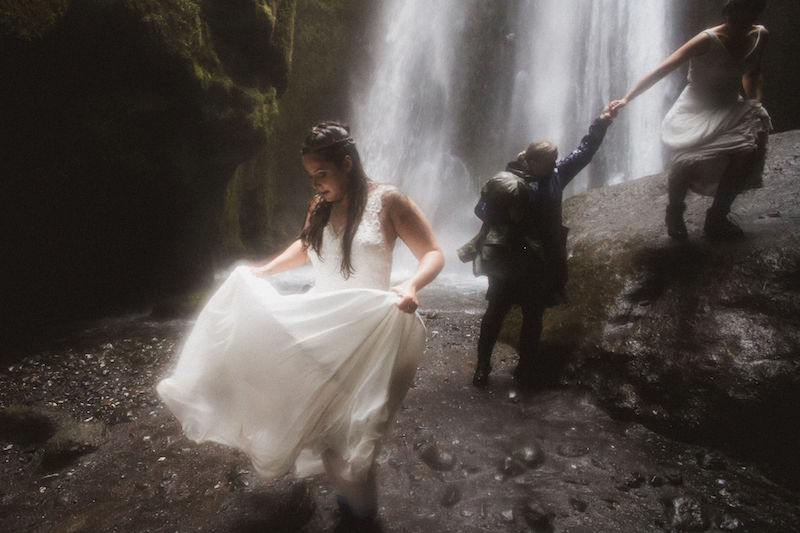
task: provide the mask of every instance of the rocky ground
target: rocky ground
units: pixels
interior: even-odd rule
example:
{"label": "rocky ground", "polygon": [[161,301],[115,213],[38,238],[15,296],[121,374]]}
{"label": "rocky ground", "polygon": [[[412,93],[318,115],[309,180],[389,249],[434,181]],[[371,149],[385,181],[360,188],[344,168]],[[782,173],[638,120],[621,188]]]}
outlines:
{"label": "rocky ground", "polygon": [[[379,459],[380,511],[386,532],[558,531],[569,532],[715,531],[772,532],[797,530],[800,519],[799,495],[770,481],[753,465],[706,448],[667,439],[635,423],[615,421],[599,408],[588,393],[576,388],[554,388],[534,393],[517,391],[509,375],[515,359],[510,347],[498,346],[492,384],[484,393],[471,386],[474,344],[483,301],[480,286],[460,290],[456,298],[447,284],[431,287],[423,304],[429,333],[428,351]],[[337,521],[336,503],[325,479],[263,481],[257,478],[245,456],[213,444],[196,445],[183,437],[177,423],[157,400],[153,386],[173,361],[189,323],[185,321],[153,321],[145,315],[91,324],[0,371],[0,472],[0,530],[17,532],[332,531]]]}

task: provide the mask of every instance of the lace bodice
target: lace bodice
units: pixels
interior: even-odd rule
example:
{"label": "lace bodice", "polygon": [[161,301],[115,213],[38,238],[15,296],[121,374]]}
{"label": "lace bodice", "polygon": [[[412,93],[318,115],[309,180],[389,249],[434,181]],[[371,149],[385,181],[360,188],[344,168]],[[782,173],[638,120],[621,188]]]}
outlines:
{"label": "lace bodice", "polygon": [[319,256],[310,249],[309,254],[313,267],[315,282],[314,291],[326,291],[355,288],[368,288],[384,290],[389,289],[392,263],[393,243],[388,243],[380,221],[380,213],[382,209],[382,196],[389,186],[382,185],[374,188],[369,194],[360,224],[353,238],[351,253],[351,263],[354,271],[346,280],[341,271],[343,229],[341,234],[334,231],[329,223],[324,229],[322,243]]}

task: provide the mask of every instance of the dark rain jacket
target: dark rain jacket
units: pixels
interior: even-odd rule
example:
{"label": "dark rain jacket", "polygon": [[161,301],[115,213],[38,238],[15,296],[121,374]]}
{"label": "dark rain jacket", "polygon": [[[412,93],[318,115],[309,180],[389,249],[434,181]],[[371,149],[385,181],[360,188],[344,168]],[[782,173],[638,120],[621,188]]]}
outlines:
{"label": "dark rain jacket", "polygon": [[[472,260],[474,274],[501,277],[513,277],[543,286],[545,304],[552,305],[564,301],[564,290],[567,279],[566,227],[562,224],[562,202],[563,190],[580,171],[590,162],[602,143],[611,119],[596,118],[577,148],[567,156],[557,162],[553,173],[543,176],[529,175],[525,161],[511,161],[504,172],[499,173],[488,181],[475,208],[475,213],[484,223],[479,233],[468,243],[459,249],[459,256],[463,262]],[[528,185],[525,194],[525,213],[522,223],[509,225],[500,213],[506,210],[485,190],[493,182],[502,182],[517,197],[524,195],[511,185],[514,177]],[[490,258],[507,264],[486,266]],[[501,253],[497,251],[503,246],[507,249]]]}

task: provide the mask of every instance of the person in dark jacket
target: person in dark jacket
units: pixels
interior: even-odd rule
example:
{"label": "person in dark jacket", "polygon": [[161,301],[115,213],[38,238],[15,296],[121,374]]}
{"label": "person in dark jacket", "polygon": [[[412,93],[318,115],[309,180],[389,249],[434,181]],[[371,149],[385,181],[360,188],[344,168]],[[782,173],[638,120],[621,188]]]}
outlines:
{"label": "person in dark jacket", "polygon": [[[519,361],[513,376],[522,386],[531,387],[536,384],[535,366],[545,309],[566,301],[565,290],[567,278],[566,228],[562,225],[562,196],[564,188],[590,161],[599,148],[616,112],[607,107],[600,117],[594,120],[578,148],[559,161],[557,147],[548,141],[533,141],[506,169],[489,180],[482,190],[481,198],[475,208],[475,213],[484,223],[478,235],[458,251],[462,262],[472,260],[475,275],[487,275],[489,284],[486,296],[488,304],[482,319],[478,348],[478,360],[473,379],[474,386],[485,389],[491,369],[491,355],[505,317],[513,305],[520,305],[523,318],[519,342]],[[513,183],[525,183],[524,191]],[[508,195],[490,193],[506,190]]]}

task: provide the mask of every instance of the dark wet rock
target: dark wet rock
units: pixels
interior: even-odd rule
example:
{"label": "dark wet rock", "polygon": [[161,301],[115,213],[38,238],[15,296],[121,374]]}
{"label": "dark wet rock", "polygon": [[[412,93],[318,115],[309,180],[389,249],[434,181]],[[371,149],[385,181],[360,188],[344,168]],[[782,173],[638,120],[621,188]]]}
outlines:
{"label": "dark wet rock", "polygon": [[710,444],[740,456],[758,455],[771,469],[771,475],[795,486],[800,478],[800,457],[795,451],[800,441],[785,430],[800,426],[800,365],[795,354],[800,353],[800,195],[796,194],[800,166],[796,154],[800,131],[772,134],[763,188],[742,194],[733,206],[734,215],[747,237],[737,243],[712,243],[703,238],[702,227],[709,199],[697,196],[687,198],[688,242],[678,244],[667,237],[663,221],[666,198],[665,176],[659,175],[616,186],[592,190],[565,200],[565,223],[570,226],[570,305],[552,309],[546,318],[544,341],[546,356],[565,370],[569,382],[587,386],[618,416],[639,421],[678,438]]}
{"label": "dark wet rock", "polygon": [[576,511],[580,513],[585,512],[589,505],[584,501],[576,498],[570,498],[569,501],[570,506]]}
{"label": "dark wet rock", "polygon": [[738,518],[727,515],[723,515],[717,527],[723,531],[745,531],[744,524]]}
{"label": "dark wet rock", "polygon": [[43,444],[56,432],[59,425],[59,418],[55,411],[18,405],[13,405],[0,411],[0,440],[20,444]]}
{"label": "dark wet rock", "polygon": [[230,518],[230,522],[223,531],[233,531],[247,533],[253,533],[271,531],[288,533],[298,531],[311,521],[316,508],[314,501],[311,497],[308,487],[302,483],[297,483],[288,491],[282,494],[264,493],[251,493],[231,502],[233,506],[225,513]]}
{"label": "dark wet rock", "polygon": [[709,527],[709,521],[705,514],[702,505],[696,498],[683,496],[669,500],[665,502],[667,519],[670,526],[674,529],[680,531],[706,531]]}
{"label": "dark wet rock", "polygon": [[639,472],[635,472],[630,474],[618,485],[617,484],[617,489],[621,491],[629,491],[629,490],[641,487],[645,482],[645,478]]}
{"label": "dark wet rock", "polygon": [[422,448],[427,447],[436,443],[436,440],[433,432],[425,428],[416,427],[416,432],[414,440],[414,449],[419,450]]}
{"label": "dark wet rock", "polygon": [[585,446],[580,444],[572,443],[565,443],[567,444],[560,445],[557,452],[560,456],[568,458],[577,458],[585,456],[589,453],[589,449]]}
{"label": "dark wet rock", "polygon": [[440,504],[445,507],[452,507],[460,501],[462,497],[461,491],[457,485],[453,484],[449,484],[444,490],[440,499]]}
{"label": "dark wet rock", "polygon": [[249,470],[242,468],[233,468],[228,474],[228,481],[234,489],[243,489],[250,485],[250,476],[251,472]]}
{"label": "dark wet rock", "polygon": [[669,484],[673,486],[679,486],[683,485],[683,476],[681,472],[677,471],[673,471],[666,474],[666,479]]}
{"label": "dark wet rock", "polygon": [[[462,312],[440,311],[440,335],[430,341],[429,352],[391,432],[384,440],[378,464],[380,514],[388,531],[432,531],[454,533],[473,531],[531,531],[523,502],[539,505],[527,512],[530,523],[547,532],[551,511],[553,530],[574,532],[672,530],[660,498],[676,496],[669,480],[683,480],[693,496],[706,502],[711,523],[722,524],[725,513],[741,521],[748,533],[790,532],[800,519],[798,497],[765,480],[757,468],[722,455],[729,467],[722,471],[702,468],[695,459],[712,450],[667,439],[637,424],[611,420],[584,391],[569,389],[540,393],[516,404],[508,403],[502,375],[510,376],[515,360],[502,345],[496,365],[498,394],[474,395],[470,383],[473,353],[452,346],[470,347],[480,319]],[[194,444],[181,434],[180,426],[156,399],[153,384],[173,360],[174,346],[179,345],[184,327],[169,323],[155,324],[132,320],[127,327],[98,327],[59,354],[29,357],[0,373],[0,406],[28,401],[34,385],[47,403],[65,402],[56,410],[76,420],[100,420],[107,425],[107,441],[94,452],[55,472],[37,468],[47,431],[37,444],[18,444],[1,440],[0,479],[10,480],[0,488],[0,531],[58,531],[79,523],[81,531],[204,531],[224,533],[243,531],[333,531],[339,519],[334,492],[323,475],[301,484],[288,478],[270,481],[259,479],[246,457],[219,444]],[[666,487],[619,492],[615,487],[632,472],[663,474]],[[524,464],[523,458],[540,456],[539,449],[549,460],[510,479],[496,471],[507,456]],[[590,442],[591,455],[572,458],[557,455],[560,446],[586,447]],[[418,455],[431,453],[431,465],[446,466],[441,450],[452,453],[454,467],[447,470],[434,470]],[[442,385],[443,376],[463,376],[463,384]],[[475,293],[476,306],[483,303],[483,293]],[[80,376],[81,386],[71,384],[72,376]],[[760,517],[769,509],[769,521]]]}
{"label": "dark wet rock", "polygon": [[510,456],[506,456],[498,467],[499,473],[505,478],[509,478],[519,476],[527,470],[525,464],[515,458]]}
{"label": "dark wet rock", "polygon": [[727,468],[726,461],[722,455],[713,451],[704,451],[697,454],[696,459],[698,465],[705,469],[721,471]]}
{"label": "dark wet rock", "polygon": [[55,470],[65,467],[77,458],[95,450],[106,441],[106,427],[98,421],[82,422],[76,420],[67,413],[58,409],[42,406],[32,406],[14,405],[0,411],[0,440],[10,442],[35,446],[42,449],[40,464],[45,470]]}
{"label": "dark wet rock", "polygon": [[512,457],[523,464],[529,469],[533,469],[537,468],[543,464],[545,460],[545,454],[542,448],[538,443],[533,443],[535,444],[526,445],[516,448],[512,453]]}
{"label": "dark wet rock", "polygon": [[59,469],[68,465],[77,458],[98,449],[106,440],[106,427],[96,420],[88,423],[69,420],[62,423],[56,432],[45,444],[42,460],[42,467],[48,469]]}
{"label": "dark wet rock", "polygon": [[[294,32],[295,0],[123,1],[119,2],[58,0],[36,4],[58,9],[30,8],[27,2],[0,10],[0,70],[6,73],[0,87],[5,100],[14,102],[0,120],[0,137],[15,140],[3,157],[4,174],[18,176],[0,198],[1,211],[20,224],[8,235],[17,259],[4,300],[5,324],[10,320],[30,337],[38,336],[40,322],[113,310],[145,307],[168,291],[183,290],[208,280],[211,267],[228,237],[219,220],[224,206],[248,219],[247,198],[258,198],[260,194],[227,185],[240,177],[237,167],[257,158],[278,118],[277,99],[287,88]],[[40,257],[67,256],[71,259],[42,269]],[[247,221],[232,221],[245,239]],[[250,210],[266,213],[273,206],[257,205]],[[101,255],[107,268],[94,268]]]}
{"label": "dark wet rock", "polygon": [[421,460],[433,470],[442,471],[448,471],[453,469],[456,463],[456,458],[454,454],[451,450],[437,442],[427,442],[418,449],[418,453]]}
{"label": "dark wet rock", "polygon": [[527,502],[522,508],[521,513],[526,523],[534,533],[551,533],[555,531],[554,524],[555,513],[547,510],[540,504],[536,502]]}
{"label": "dark wet rock", "polygon": [[667,482],[664,476],[657,474],[653,474],[647,478],[647,484],[651,486],[656,488],[661,487]]}

